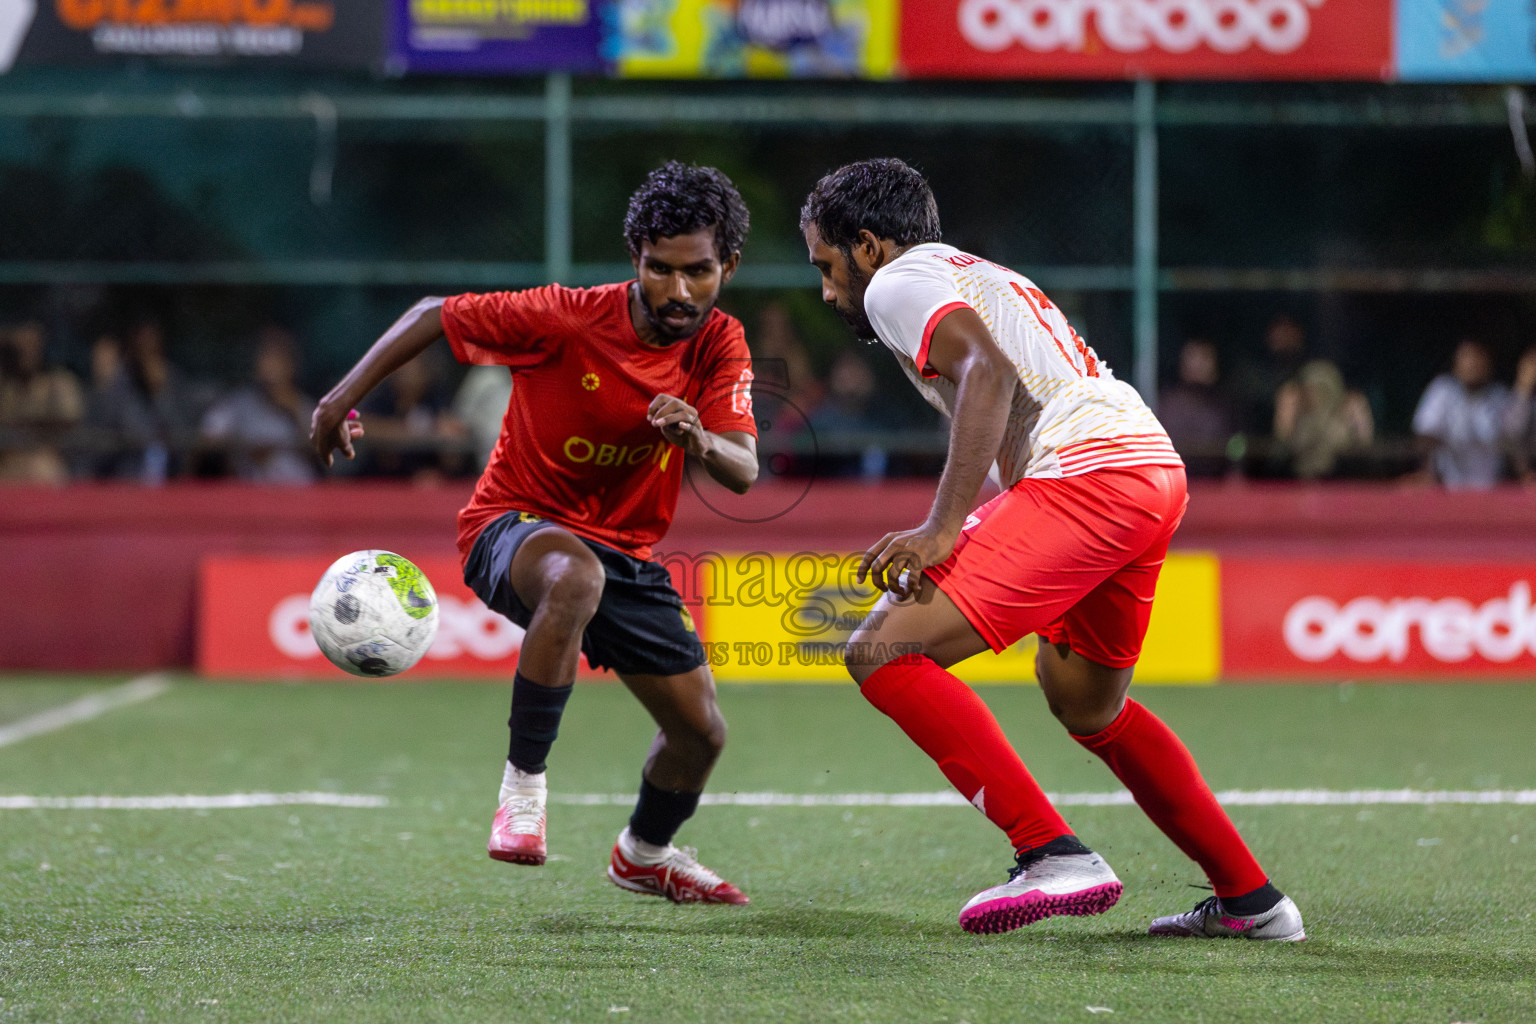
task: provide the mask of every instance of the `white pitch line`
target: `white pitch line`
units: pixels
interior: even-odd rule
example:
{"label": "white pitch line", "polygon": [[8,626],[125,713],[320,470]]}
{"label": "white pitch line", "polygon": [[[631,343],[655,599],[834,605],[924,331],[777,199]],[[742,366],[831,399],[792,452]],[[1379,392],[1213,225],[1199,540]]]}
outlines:
{"label": "white pitch line", "polygon": [[1216,795],[1221,803],[1237,806],[1386,805],[1421,805],[1444,804],[1462,805],[1497,804],[1536,805],[1536,790],[1448,790],[1426,791],[1407,789],[1385,790],[1344,790],[1303,790],[1219,791]]}
{"label": "white pitch line", "polygon": [[134,679],[120,686],[84,697],[70,703],[0,726],[0,748],[35,736],[51,732],[92,719],[112,710],[156,697],[169,689],[170,684],[161,673],[151,673]]}
{"label": "white pitch line", "polygon": [[388,805],[388,799],[383,796],[318,792],[297,792],[293,793],[244,793],[216,795],[102,796],[55,797],[43,796],[0,796],[0,809],[176,810],[227,809],[305,805],[357,808],[380,808]]}
{"label": "white pitch line", "polygon": [[[1536,805],[1536,789],[1524,790],[1425,791],[1408,789],[1388,790],[1310,790],[1231,790],[1215,793],[1221,803],[1233,806],[1404,805]],[[799,794],[775,792],[703,793],[701,805],[763,807],[827,807],[890,806],[897,807],[972,806],[957,791],[944,792]],[[1097,793],[1046,794],[1057,807],[1134,806],[1134,800],[1127,790]],[[635,794],[550,794],[549,801],[556,804],[600,806],[628,806],[634,803]]]}
{"label": "white pitch line", "polygon": [[[55,796],[0,795],[0,809],[169,810],[229,809],[305,805],[356,808],[382,808],[390,805],[386,796],[314,792],[246,793],[215,795],[100,796],[59,797]],[[1220,802],[1230,806],[1410,805],[1536,805],[1536,790],[1428,791],[1401,789],[1395,790],[1232,790],[1215,793]],[[970,803],[953,790],[940,792],[797,794],[772,792],[703,794],[701,805],[757,807],[971,807]],[[1130,793],[1122,790],[1098,793],[1046,794],[1058,807],[1134,806]],[[595,806],[630,806],[635,800],[634,794],[555,794],[548,796],[553,804]]]}

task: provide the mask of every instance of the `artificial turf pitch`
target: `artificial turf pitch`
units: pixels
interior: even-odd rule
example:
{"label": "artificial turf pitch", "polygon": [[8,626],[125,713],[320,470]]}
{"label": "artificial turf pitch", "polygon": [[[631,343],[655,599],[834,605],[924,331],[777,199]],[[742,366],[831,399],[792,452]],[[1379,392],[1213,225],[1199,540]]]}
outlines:
{"label": "artificial turf pitch", "polygon": [[[1536,1020],[1536,805],[1237,807],[1231,813],[1278,884],[1302,906],[1310,939],[1295,945],[1148,938],[1150,917],[1187,909],[1203,896],[1200,874],[1132,807],[1071,808],[1067,817],[1126,882],[1122,903],[1101,918],[1051,920],[1003,936],[970,937],[956,927],[957,908],[975,891],[1005,879],[1007,841],[970,807],[704,807],[679,838],[754,899],[749,908],[681,906],[616,890],[602,873],[625,807],[553,805],[548,866],[533,869],[491,862],[483,852],[504,753],[506,689],[479,684],[209,685],[179,679],[163,696],[0,748],[0,795],[83,796],[320,791],[385,795],[386,808],[281,807],[219,810],[0,810],[0,1021],[1046,1021],[1524,1022]],[[1141,688],[1138,696],[1186,737],[1216,789],[1527,789],[1536,787],[1536,685]],[[937,770],[851,687],[723,687],[731,737],[711,791],[818,793],[937,792],[945,787]],[[550,764],[554,793],[631,793],[652,732],[640,707],[617,685],[578,686]],[[983,690],[1042,785],[1053,793],[1106,792],[1119,788],[1104,766],[1065,737],[1032,687]],[[0,680],[0,727],[118,681]]]}

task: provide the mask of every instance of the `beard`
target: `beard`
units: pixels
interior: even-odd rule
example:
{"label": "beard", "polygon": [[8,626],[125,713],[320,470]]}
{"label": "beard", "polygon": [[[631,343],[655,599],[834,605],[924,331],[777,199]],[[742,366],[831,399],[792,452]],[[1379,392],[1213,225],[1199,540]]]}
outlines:
{"label": "beard", "polygon": [[[669,301],[654,309],[641,294],[641,304],[646,322],[655,330],[658,336],[669,341],[681,341],[696,334],[713,308],[713,302],[702,306]],[[680,314],[689,318],[680,325],[667,322],[662,318],[674,314]]]}
{"label": "beard", "polygon": [[859,340],[871,342],[878,340],[876,332],[866,314],[861,310],[846,308],[839,304],[835,308],[837,313],[849,327]]}
{"label": "beard", "polygon": [[841,302],[835,304],[834,309],[859,340],[872,342],[878,340],[876,332],[863,308],[863,298],[871,277],[862,274],[851,258],[848,261],[851,300],[853,304],[846,306]]}

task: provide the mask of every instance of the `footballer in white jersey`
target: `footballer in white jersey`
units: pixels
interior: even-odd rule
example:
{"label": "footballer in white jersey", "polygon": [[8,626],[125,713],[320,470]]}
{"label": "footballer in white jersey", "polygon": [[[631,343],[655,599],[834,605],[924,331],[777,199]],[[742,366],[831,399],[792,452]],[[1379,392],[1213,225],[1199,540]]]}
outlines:
{"label": "footballer in white jersey", "polygon": [[[917,527],[888,533],[868,549],[858,569],[885,593],[845,647],[845,663],[866,699],[895,721],[932,758],[952,785],[1009,837],[1016,859],[1007,882],[976,894],[959,912],[960,927],[975,934],[1010,930],[1048,916],[1101,914],[1115,905],[1124,887],[1111,869],[1077,837],[1035,782],[985,703],[948,668],[980,652],[1004,650],[1031,633],[1038,634],[1037,676],[1049,707],[1074,740],[1103,759],[1149,817],[1203,870],[1216,895],[1189,913],[1154,920],[1153,935],[1291,940],[1305,937],[1296,906],[1275,888],[1213,795],[1178,736],[1127,693],[1148,625],[1158,576],[1187,502],[1183,465],[1157,420],[1131,387],[1116,379],[1038,287],[1016,272],[942,243],[936,202],[923,176],[897,159],[853,163],[822,177],[807,199],[800,221],[811,261],[821,274],[823,296],[860,336],[890,348],[922,395],[951,419],[948,456],[928,518]],[[979,507],[973,507],[994,462],[1005,490]]]}
{"label": "footballer in white jersey", "polygon": [[863,308],[880,341],[895,353],[903,369],[926,400],[946,416],[954,415],[955,385],[927,364],[933,331],[947,314],[962,307],[975,311],[1010,364],[1017,381],[997,462],[1002,486],[1009,487],[1022,478],[1072,476],[1108,466],[1183,465],[1162,427],[1134,389],[1116,378],[1039,287],[1020,273],[938,242],[914,245],[877,270],[866,289]]}

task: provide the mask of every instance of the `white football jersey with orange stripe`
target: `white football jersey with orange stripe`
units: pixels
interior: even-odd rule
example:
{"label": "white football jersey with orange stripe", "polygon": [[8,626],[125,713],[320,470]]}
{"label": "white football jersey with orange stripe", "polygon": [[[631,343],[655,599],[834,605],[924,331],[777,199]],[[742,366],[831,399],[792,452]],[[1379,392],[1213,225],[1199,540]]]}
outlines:
{"label": "white football jersey with orange stripe", "polygon": [[874,273],[865,296],[865,311],[880,340],[895,353],[908,376],[929,403],[946,415],[952,415],[956,386],[927,366],[928,345],[939,320],[959,307],[970,307],[980,316],[1000,349],[1012,362],[1019,378],[997,464],[1005,488],[1026,477],[1047,478],[1073,476],[1108,467],[1183,464],[1162,426],[1131,385],[1117,379],[1037,286],[1016,272],[939,242],[917,245]]}

